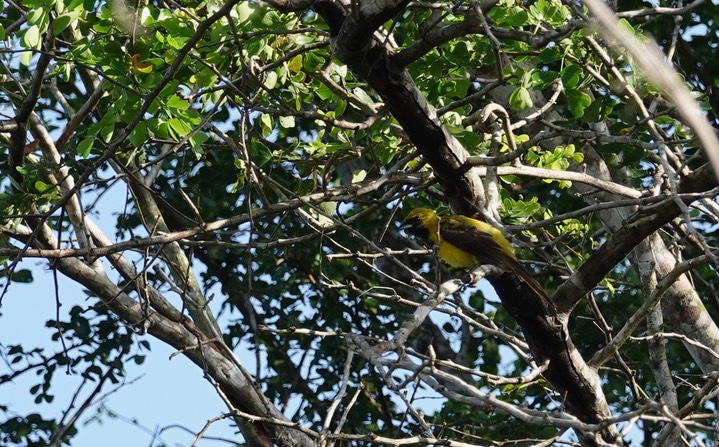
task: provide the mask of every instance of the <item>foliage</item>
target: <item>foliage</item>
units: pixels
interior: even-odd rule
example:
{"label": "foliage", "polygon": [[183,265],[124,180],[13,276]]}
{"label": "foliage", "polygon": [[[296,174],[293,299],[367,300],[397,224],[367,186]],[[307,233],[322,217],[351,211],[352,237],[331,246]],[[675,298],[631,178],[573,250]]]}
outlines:
{"label": "foliage", "polygon": [[[656,314],[640,327],[597,367],[609,407],[616,418],[636,410],[642,430],[631,432],[632,442],[648,446],[676,416],[686,422],[681,433],[708,444],[715,418],[713,404],[695,400],[712,394],[713,361],[700,356],[690,340],[710,351],[717,309],[715,259],[717,212],[711,187],[678,198],[686,180],[706,162],[703,150],[670,101],[632,61],[587,27],[586,10],[576,2],[504,0],[480,7],[476,2],[403,3],[392,18],[375,23],[374,42],[407,66],[400,79],[389,74],[385,82],[417,87],[423,100],[399,105],[339,55],[336,29],[324,1],[293,12],[281,2],[154,2],[31,0],[4,5],[0,18],[3,110],[0,242],[3,300],[14,300],[15,283],[38,281],[39,272],[24,268],[23,257],[46,258],[52,274],[64,274],[86,287],[89,299],[47,326],[56,329],[57,353],[22,345],[1,345],[7,368],[0,381],[7,388],[14,377],[34,371],[40,380],[27,394],[36,403],[52,400],[57,371],[66,370],[103,386],[121,382],[128,362],[143,364],[152,336],[177,348],[199,366],[203,353],[180,336],[169,337],[163,326],[198,337],[227,357],[227,347],[254,351],[262,364],[254,378],[271,406],[284,409],[287,420],[344,442],[366,445],[419,436],[429,445],[444,439],[482,445],[497,442],[520,445],[571,439],[562,397],[553,391],[519,326],[487,286],[463,288],[434,309],[395,354],[373,356],[356,343],[390,341],[445,280],[463,275],[446,269],[428,251],[406,239],[397,227],[409,207],[424,206],[445,210],[455,194],[446,186],[477,166],[486,165],[485,194],[467,199],[504,223],[526,265],[552,294],[582,267],[600,264],[592,254],[636,215],[664,203],[684,200],[681,216],[630,242],[635,252],[609,270],[586,298],[576,297],[569,323],[571,340],[586,360],[601,352],[656,289],[641,255],[664,246],[674,262],[701,257],[690,270],[693,312],[709,316],[701,323],[671,306],[664,327]],[[659,42],[716,125],[716,11],[711,4],[653,9],[640,2],[623,2],[620,23],[643,41],[646,31]],[[17,415],[9,404],[0,431],[2,445],[70,444],[80,426],[38,414]],[[470,159],[450,177],[434,164],[420,145],[447,146],[445,141],[422,141],[396,110],[420,110],[424,100],[438,111],[434,125]],[[117,215],[114,235],[105,235],[93,222],[96,215]],[[209,380],[225,391],[236,410],[252,413],[234,400],[225,383],[206,368]],[[488,104],[501,104],[496,121],[480,119]],[[118,204],[103,198],[118,187],[128,199]],[[216,320],[207,313],[224,314],[227,324],[215,332]],[[391,365],[392,356],[412,360],[414,367]],[[657,262],[656,281],[674,269]],[[254,439],[238,416],[237,421],[246,440]],[[220,291],[210,307],[205,299],[209,290]]]}

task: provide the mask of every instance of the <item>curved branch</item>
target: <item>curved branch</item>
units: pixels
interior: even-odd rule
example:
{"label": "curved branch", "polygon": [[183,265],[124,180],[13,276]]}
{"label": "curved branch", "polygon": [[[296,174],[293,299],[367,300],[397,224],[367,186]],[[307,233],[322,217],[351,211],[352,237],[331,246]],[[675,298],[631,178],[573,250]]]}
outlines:
{"label": "curved branch", "polygon": [[419,59],[436,48],[437,46],[449,41],[481,30],[481,24],[473,15],[460,22],[446,25],[431,33],[425,36],[420,40],[392,56],[392,61],[399,67],[404,67]]}
{"label": "curved branch", "polygon": [[[349,200],[358,196],[377,190],[382,186],[394,181],[394,174],[362,183],[354,184],[332,190],[302,196],[254,210],[250,213],[246,213],[189,228],[185,230],[161,233],[156,235],[89,249],[50,249],[44,248],[22,249],[0,248],[0,254],[24,257],[67,258],[84,256],[93,258],[107,256],[124,251],[156,245],[165,245],[217,230],[237,226],[251,220],[296,209],[304,205],[333,201]],[[0,227],[0,232],[4,231]]]}
{"label": "curved branch", "polygon": [[[599,179],[588,174],[580,172],[555,170],[528,166],[498,166],[497,171],[498,175],[514,175],[556,180],[563,180],[581,183],[624,197],[635,199],[639,198],[643,196],[642,192],[635,189],[624,186],[617,183]],[[492,166],[498,157],[471,157],[467,162],[475,166],[484,165]],[[481,168],[477,171],[482,175],[485,175],[485,168]],[[503,158],[499,161],[506,162]]]}

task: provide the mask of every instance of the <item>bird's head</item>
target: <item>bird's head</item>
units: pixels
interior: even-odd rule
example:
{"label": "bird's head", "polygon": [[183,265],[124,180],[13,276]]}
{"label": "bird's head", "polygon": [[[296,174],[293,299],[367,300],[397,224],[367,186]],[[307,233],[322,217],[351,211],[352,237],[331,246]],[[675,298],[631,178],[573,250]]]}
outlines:
{"label": "bird's head", "polygon": [[406,216],[400,229],[404,230],[408,233],[425,240],[435,242],[437,232],[438,232],[439,217],[433,210],[425,208],[415,208]]}

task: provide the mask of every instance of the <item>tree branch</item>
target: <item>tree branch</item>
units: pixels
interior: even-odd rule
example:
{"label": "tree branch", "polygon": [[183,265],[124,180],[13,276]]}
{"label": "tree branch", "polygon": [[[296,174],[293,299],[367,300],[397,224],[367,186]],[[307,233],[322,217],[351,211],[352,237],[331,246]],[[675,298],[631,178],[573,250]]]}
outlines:
{"label": "tree branch", "polygon": [[[639,242],[681,214],[681,209],[674,200],[648,207],[638,212],[633,216],[620,228],[579,267],[572,276],[563,283],[554,294],[552,298],[560,313],[568,314],[581,298],[597,284],[621,261],[633,250]],[[679,194],[707,191],[717,185],[711,164],[706,164],[693,172],[684,179],[679,187]],[[684,203],[690,204],[692,199],[683,199]]]}

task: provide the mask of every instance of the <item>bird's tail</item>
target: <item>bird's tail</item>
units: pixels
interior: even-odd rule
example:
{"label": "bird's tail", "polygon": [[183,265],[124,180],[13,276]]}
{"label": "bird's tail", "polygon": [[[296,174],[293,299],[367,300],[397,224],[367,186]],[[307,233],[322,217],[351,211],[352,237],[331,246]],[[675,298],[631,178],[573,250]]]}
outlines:
{"label": "bird's tail", "polygon": [[549,296],[544,288],[515,258],[506,257],[505,264],[523,283],[525,283],[534,294],[551,303]]}

